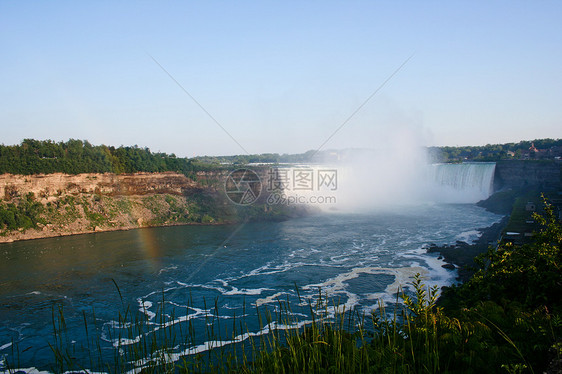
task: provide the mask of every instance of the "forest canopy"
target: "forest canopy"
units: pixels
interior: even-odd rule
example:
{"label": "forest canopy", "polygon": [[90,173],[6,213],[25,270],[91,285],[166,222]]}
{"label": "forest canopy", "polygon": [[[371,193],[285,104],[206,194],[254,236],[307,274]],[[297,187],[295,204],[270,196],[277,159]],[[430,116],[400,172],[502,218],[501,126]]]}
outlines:
{"label": "forest canopy", "polygon": [[211,167],[198,161],[185,158],[178,158],[174,154],[158,153],[151,152],[149,148],[141,148],[137,146],[121,146],[117,148],[104,145],[95,146],[86,141],[71,139],[66,142],[60,142],[25,139],[18,145],[7,146],[0,144],[0,173],[22,174],[26,175],[43,173],[45,174],[59,172],[70,174],[89,173],[102,173],[109,172],[119,174],[123,173],[175,171],[188,175],[199,170],[204,170]]}

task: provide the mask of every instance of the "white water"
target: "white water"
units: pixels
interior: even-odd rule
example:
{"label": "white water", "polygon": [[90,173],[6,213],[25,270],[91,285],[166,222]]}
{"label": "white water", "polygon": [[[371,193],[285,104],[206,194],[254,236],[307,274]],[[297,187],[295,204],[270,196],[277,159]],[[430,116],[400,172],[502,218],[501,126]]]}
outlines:
{"label": "white water", "polygon": [[428,166],[427,171],[426,180],[430,187],[429,192],[429,197],[434,201],[444,203],[474,203],[487,198],[493,193],[493,181],[496,163],[463,163],[461,164],[434,164]]}

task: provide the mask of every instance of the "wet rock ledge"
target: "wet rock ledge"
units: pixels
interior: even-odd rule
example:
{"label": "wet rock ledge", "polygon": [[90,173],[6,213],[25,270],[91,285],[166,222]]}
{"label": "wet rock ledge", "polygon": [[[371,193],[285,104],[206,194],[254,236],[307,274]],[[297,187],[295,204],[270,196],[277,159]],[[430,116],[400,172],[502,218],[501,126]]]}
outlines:
{"label": "wet rock ledge", "polygon": [[487,250],[490,245],[496,245],[501,235],[502,231],[507,224],[509,217],[505,216],[500,222],[496,223],[489,227],[477,229],[482,235],[472,244],[461,241],[457,241],[454,245],[447,245],[439,246],[433,243],[427,247],[427,253],[439,253],[443,259],[448,263],[442,267],[452,270],[456,268],[458,271],[458,275],[457,279],[462,282],[468,280],[473,273],[475,265],[474,258]]}

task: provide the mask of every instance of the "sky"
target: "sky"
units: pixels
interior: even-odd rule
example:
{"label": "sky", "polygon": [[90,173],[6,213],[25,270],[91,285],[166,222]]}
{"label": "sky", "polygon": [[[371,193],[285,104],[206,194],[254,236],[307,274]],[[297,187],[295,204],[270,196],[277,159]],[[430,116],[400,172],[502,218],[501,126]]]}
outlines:
{"label": "sky", "polygon": [[375,148],[393,138],[393,144],[446,145],[481,145],[542,138],[562,138],[562,1],[552,1],[100,1],[1,1],[0,6],[0,144],[17,144],[26,138],[66,141],[71,138],[89,140],[92,144],[135,145],[187,157],[252,153],[298,153],[318,149]]}

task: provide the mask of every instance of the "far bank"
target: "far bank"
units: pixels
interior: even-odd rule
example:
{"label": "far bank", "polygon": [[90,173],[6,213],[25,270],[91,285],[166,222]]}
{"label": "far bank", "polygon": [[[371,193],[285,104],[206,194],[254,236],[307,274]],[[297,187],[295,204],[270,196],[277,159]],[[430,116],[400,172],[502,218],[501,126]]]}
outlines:
{"label": "far bank", "polygon": [[0,195],[3,199],[0,203],[0,243],[24,240],[108,231],[125,230],[147,227],[207,224],[205,225],[226,224],[251,220],[281,220],[311,212],[307,207],[268,206],[261,199],[251,206],[236,205],[229,201],[221,188],[222,173],[218,172],[201,172],[196,181],[177,172],[118,174],[109,173],[97,174],[92,173],[72,175],[59,173],[32,175],[17,175],[5,174],[0,176]]}

